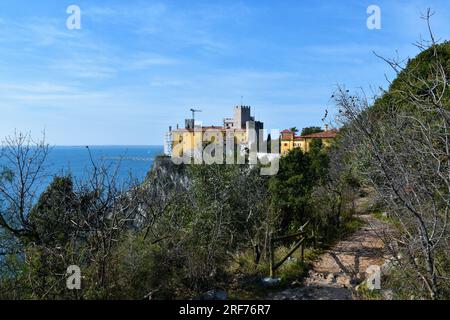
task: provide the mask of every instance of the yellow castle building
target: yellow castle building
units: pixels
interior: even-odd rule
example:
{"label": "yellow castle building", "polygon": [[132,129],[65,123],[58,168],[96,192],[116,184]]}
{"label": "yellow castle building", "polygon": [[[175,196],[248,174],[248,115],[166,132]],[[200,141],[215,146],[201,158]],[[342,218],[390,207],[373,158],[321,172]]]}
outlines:
{"label": "yellow castle building", "polygon": [[236,106],[234,109],[234,114],[233,118],[227,118],[223,119],[223,126],[197,126],[194,119],[186,119],[184,128],[169,129],[164,142],[165,150],[165,154],[175,157],[182,157],[183,155],[192,156],[195,149],[216,140],[219,134],[224,142],[232,137],[234,145],[240,145],[242,149],[249,148],[250,140],[249,130],[256,130],[256,138],[255,142],[258,146],[259,131],[263,129],[263,123],[259,121],[255,121],[255,118],[251,116],[251,108],[248,106]]}
{"label": "yellow castle building", "polygon": [[329,130],[326,126],[325,131],[317,133],[300,136],[297,136],[295,131],[286,129],[281,132],[281,137],[280,141],[281,147],[280,149],[281,155],[285,155],[295,148],[300,148],[304,152],[309,152],[311,143],[315,140],[320,139],[325,146],[329,146],[334,138],[337,136],[338,132],[337,130]]}

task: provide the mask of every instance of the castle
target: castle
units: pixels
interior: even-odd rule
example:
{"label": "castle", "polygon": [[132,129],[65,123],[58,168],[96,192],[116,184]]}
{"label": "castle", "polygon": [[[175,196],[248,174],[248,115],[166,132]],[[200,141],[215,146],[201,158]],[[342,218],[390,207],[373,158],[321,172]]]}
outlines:
{"label": "castle", "polygon": [[[239,105],[234,107],[233,114],[233,118],[223,118],[223,126],[202,126],[196,125],[194,118],[185,119],[185,127],[181,129],[177,127],[174,131],[170,126],[165,136],[164,143],[164,153],[168,156],[182,157],[184,155],[192,156],[196,146],[205,144],[205,137],[208,131],[214,131],[220,133],[224,142],[227,136],[230,132],[236,145],[241,146],[241,151],[249,150],[254,143],[258,152],[260,132],[265,128],[263,122],[257,121],[251,114],[251,107]],[[309,152],[312,141],[320,139],[324,146],[329,146],[338,133],[338,130],[330,130],[325,125],[325,130],[321,132],[300,136],[297,135],[295,131],[286,129],[281,131],[280,142],[280,155],[285,155],[295,148],[299,148],[304,152]],[[256,135],[250,134],[255,131]]]}
{"label": "castle", "polygon": [[[212,131],[219,132],[224,140],[224,142],[227,134],[232,134],[235,145],[239,144],[242,149],[249,149],[251,144],[259,145],[259,133],[263,130],[264,126],[263,122],[256,121],[255,117],[251,116],[251,106],[235,106],[233,112],[233,118],[224,118],[222,126],[198,126],[193,118],[185,119],[185,127],[173,129],[169,126],[169,131],[166,133],[164,141],[164,151],[166,155],[180,157],[184,155],[192,155],[195,146],[204,144],[204,136],[207,131]],[[250,134],[253,129],[256,133],[256,137]]]}

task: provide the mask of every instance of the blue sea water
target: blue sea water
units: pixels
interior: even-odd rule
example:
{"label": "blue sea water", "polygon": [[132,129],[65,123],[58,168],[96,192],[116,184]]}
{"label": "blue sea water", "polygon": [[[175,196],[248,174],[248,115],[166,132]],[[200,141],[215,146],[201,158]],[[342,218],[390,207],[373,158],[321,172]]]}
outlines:
{"label": "blue sea water", "polygon": [[[41,174],[43,175],[32,188],[35,193],[35,198],[31,201],[36,201],[39,197],[47,188],[55,176],[62,176],[71,175],[77,186],[80,181],[86,180],[91,176],[94,169],[94,163],[97,168],[107,168],[110,177],[114,174],[116,178],[115,182],[118,187],[129,187],[131,182],[133,184],[142,182],[152,167],[154,161],[157,156],[163,154],[163,146],[91,146],[88,148],[85,146],[77,146],[69,147],[57,146],[50,149]],[[3,155],[0,149],[0,173],[8,169],[14,172],[16,168],[9,162],[7,157]],[[11,187],[7,185],[6,188]]]}
{"label": "blue sea water", "polygon": [[[68,147],[58,146],[50,148],[47,158],[44,164],[44,169],[45,179],[40,181],[37,187],[38,194],[42,193],[52,181],[55,176],[71,175],[75,180],[86,180],[94,170],[94,164],[99,168],[107,168],[110,175],[116,174],[116,181],[118,184],[127,183],[132,178],[134,182],[142,182],[151,168],[156,156],[163,154],[163,146],[88,146],[72,146]],[[6,168],[12,169],[9,162],[0,154],[0,171]]]}
{"label": "blue sea water", "polygon": [[79,179],[86,178],[86,175],[93,170],[92,159],[96,166],[102,165],[108,167],[113,170],[118,167],[117,175],[120,180],[126,180],[130,175],[136,179],[142,181],[150,169],[156,156],[163,153],[163,146],[90,146],[89,149],[85,146],[71,146],[69,147],[57,146],[50,149],[46,165],[48,171],[51,175],[66,174],[70,173],[74,178]]}

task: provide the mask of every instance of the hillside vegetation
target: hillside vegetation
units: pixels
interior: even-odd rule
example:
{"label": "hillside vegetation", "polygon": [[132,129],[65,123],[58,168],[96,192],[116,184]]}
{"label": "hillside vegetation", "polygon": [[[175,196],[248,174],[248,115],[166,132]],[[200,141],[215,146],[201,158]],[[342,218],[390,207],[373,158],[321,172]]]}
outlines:
{"label": "hillside vegetation", "polygon": [[427,46],[422,46],[422,52],[404,65],[394,60],[386,60],[398,73],[397,77],[372,105],[362,93],[353,94],[341,88],[334,97],[341,112],[340,119],[344,126],[342,139],[344,151],[351,160],[361,183],[375,191],[377,204],[376,211],[383,212],[394,227],[394,232],[382,235],[391,255],[395,260],[393,270],[386,280],[390,282],[399,297],[442,298],[449,296],[448,224],[450,199],[450,90],[449,86],[450,70],[450,42],[438,44],[432,42]]}

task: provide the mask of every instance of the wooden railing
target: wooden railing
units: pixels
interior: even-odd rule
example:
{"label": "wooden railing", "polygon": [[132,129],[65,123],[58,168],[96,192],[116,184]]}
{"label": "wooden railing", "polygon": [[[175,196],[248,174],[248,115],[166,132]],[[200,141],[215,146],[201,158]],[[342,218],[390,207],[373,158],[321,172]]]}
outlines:
{"label": "wooden railing", "polygon": [[[301,262],[304,263],[304,243],[307,237],[306,236],[305,227],[308,225],[309,221],[304,224],[304,225],[300,227],[298,232],[289,235],[272,238],[271,236],[270,245],[270,277],[273,278],[275,277],[276,270],[297,250],[301,247]],[[275,248],[274,243],[282,241],[289,240],[292,239],[298,239],[293,247],[279,262],[275,263]]]}

